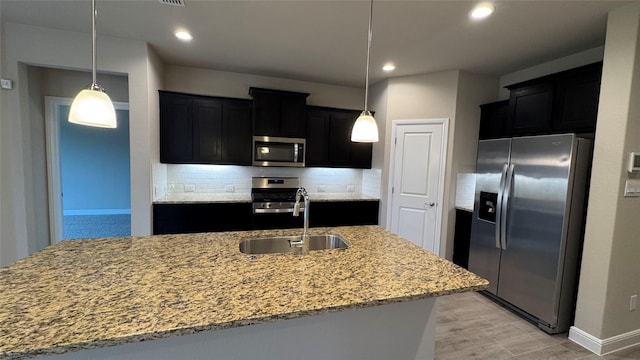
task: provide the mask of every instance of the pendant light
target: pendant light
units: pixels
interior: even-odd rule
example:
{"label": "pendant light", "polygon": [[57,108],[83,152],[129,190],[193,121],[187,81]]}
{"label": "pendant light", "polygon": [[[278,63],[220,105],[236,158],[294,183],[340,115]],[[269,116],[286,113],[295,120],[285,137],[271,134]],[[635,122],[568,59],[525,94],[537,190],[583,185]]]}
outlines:
{"label": "pendant light", "polygon": [[372,20],[373,0],[371,0],[370,7],[368,34],[367,51],[366,76],[365,83],[365,94],[364,109],[354,124],[351,135],[351,141],[356,142],[366,142],[369,143],[379,141],[377,124],[374,118],[368,109],[368,99],[369,77],[370,52],[372,36]]}
{"label": "pendant light", "polygon": [[90,126],[108,128],[116,128],[116,116],[114,107],[109,96],[105,93],[103,88],[96,83],[96,19],[97,13],[95,4],[95,0],[92,0],[92,82],[88,89],[81,90],[73,101],[69,113],[68,122]]}

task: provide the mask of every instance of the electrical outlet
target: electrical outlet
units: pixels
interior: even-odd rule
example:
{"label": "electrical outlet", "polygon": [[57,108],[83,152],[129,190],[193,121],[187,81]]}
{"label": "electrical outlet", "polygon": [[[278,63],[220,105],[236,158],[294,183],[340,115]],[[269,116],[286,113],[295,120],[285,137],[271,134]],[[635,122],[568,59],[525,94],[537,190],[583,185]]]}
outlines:
{"label": "electrical outlet", "polygon": [[13,87],[12,81],[8,79],[0,79],[0,87],[3,89],[12,89]]}
{"label": "electrical outlet", "polygon": [[233,192],[235,191],[235,187],[236,186],[227,184],[226,186],[225,184],[225,191],[228,192]]}
{"label": "electrical outlet", "polygon": [[355,192],[355,185],[347,185],[347,192],[351,193]]}
{"label": "electrical outlet", "polygon": [[635,311],[637,307],[637,300],[638,296],[639,295],[635,294],[630,297],[629,307],[629,311]]}
{"label": "electrical outlet", "polygon": [[189,185],[184,185],[184,191],[187,192],[194,192],[195,190],[195,185],[191,184],[187,184]]}
{"label": "electrical outlet", "polygon": [[318,185],[318,193],[322,193],[326,192],[326,186],[324,185]]}

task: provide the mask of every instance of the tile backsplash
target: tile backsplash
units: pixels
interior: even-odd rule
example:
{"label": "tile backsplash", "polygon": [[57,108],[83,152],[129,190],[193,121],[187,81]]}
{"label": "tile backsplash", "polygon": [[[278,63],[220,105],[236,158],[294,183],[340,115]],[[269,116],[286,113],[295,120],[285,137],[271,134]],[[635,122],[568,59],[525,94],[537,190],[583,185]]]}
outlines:
{"label": "tile backsplash", "polygon": [[457,173],[456,191],[455,206],[469,209],[473,209],[475,196],[476,174],[474,173]]}
{"label": "tile backsplash", "polygon": [[[154,199],[167,195],[191,193],[251,193],[251,177],[258,176],[284,176],[299,177],[301,185],[311,193],[360,193],[370,196],[379,197],[379,191],[381,171],[377,169],[368,170],[333,168],[288,168],[211,165],[154,164],[153,169],[154,183]],[[166,194],[155,190],[166,187]]]}

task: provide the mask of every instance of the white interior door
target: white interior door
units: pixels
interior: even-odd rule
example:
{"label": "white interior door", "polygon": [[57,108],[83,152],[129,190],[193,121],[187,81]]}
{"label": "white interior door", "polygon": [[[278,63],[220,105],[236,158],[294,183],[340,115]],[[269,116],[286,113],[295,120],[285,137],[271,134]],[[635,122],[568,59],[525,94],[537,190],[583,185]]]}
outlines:
{"label": "white interior door", "polygon": [[446,118],[435,120],[409,120],[395,121],[393,125],[393,132],[395,136],[395,146],[392,152],[392,166],[390,174],[391,202],[390,230],[420,246],[437,254],[439,253],[440,223],[442,216],[442,207],[444,164],[446,148]]}

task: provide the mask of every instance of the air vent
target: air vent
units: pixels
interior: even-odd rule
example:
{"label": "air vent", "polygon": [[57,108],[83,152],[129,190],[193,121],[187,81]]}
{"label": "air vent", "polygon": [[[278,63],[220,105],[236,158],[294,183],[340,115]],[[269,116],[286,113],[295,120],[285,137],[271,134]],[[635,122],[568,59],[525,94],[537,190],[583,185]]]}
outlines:
{"label": "air vent", "polygon": [[185,3],[184,0],[157,0],[161,3],[167,5],[177,6],[181,7],[185,7]]}

